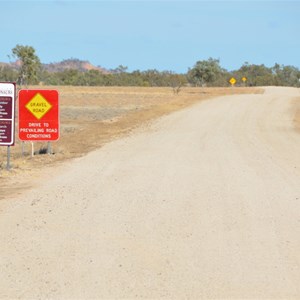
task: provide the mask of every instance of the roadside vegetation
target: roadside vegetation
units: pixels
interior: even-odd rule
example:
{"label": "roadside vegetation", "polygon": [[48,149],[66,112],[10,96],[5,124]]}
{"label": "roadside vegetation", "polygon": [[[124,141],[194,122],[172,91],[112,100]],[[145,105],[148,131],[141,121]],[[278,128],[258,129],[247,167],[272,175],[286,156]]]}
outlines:
{"label": "roadside vegetation", "polygon": [[[219,59],[210,58],[206,60],[198,61],[184,74],[178,74],[171,71],[145,70],[146,71],[136,70],[129,73],[127,67],[121,65],[115,69],[105,71],[97,69],[86,69],[76,68],[76,63],[81,62],[77,59],[71,59],[63,61],[66,63],[71,63],[71,67],[56,71],[45,68],[38,57],[34,48],[30,46],[17,45],[12,50],[12,57],[17,60],[18,64],[4,64],[0,65],[0,81],[12,81],[16,82],[20,85],[35,84],[43,85],[68,86],[124,86],[150,87],[169,87],[173,88],[174,93],[178,94],[183,86],[198,87],[225,87],[230,85],[229,81],[233,76],[237,81],[236,86],[285,86],[300,87],[300,71],[297,67],[280,65],[276,63],[273,67],[267,67],[263,64],[257,65],[246,62],[237,70],[229,71],[221,67]],[[243,77],[247,78],[246,82],[241,81]]]}

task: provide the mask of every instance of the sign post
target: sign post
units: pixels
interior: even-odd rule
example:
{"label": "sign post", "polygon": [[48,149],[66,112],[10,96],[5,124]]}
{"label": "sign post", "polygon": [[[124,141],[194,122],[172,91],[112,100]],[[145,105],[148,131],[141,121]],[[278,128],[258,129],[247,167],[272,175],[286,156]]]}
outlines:
{"label": "sign post", "polygon": [[10,149],[11,151],[10,146],[7,146],[7,164],[6,168],[9,172],[10,168],[10,158],[11,156]]}
{"label": "sign post", "polygon": [[54,90],[20,90],[19,95],[19,137],[21,141],[45,141],[49,142],[59,140],[59,102],[58,91]]}
{"label": "sign post", "polygon": [[0,146],[8,146],[7,153],[7,170],[11,169],[10,168],[10,146],[13,146],[15,141],[14,133],[15,131],[15,106],[16,88],[16,84],[11,82],[1,82],[0,85]]}
{"label": "sign post", "polygon": [[245,75],[243,78],[242,76],[242,80],[245,86],[246,86],[247,77],[246,79]]}

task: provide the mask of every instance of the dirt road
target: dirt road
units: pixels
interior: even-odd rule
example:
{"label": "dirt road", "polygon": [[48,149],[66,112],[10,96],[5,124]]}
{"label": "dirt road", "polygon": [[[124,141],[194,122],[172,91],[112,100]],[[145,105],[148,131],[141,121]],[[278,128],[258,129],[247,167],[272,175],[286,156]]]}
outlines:
{"label": "dirt road", "polygon": [[37,181],[36,188],[0,204],[0,299],[24,299],[157,298],[180,299],[237,298],[300,299],[300,135],[293,129],[291,103],[293,97],[299,97],[299,90],[288,88],[267,88],[263,95],[240,95],[219,97],[170,115],[128,137],[117,140],[86,156],[66,165]]}

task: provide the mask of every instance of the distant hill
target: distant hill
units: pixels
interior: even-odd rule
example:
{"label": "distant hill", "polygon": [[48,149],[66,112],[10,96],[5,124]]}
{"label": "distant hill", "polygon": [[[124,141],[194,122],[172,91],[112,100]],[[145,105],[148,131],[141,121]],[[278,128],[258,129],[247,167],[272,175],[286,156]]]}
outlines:
{"label": "distant hill", "polygon": [[75,69],[83,72],[91,70],[97,70],[101,72],[102,73],[110,73],[109,71],[99,66],[95,66],[90,63],[89,61],[85,61],[77,59],[67,59],[60,62],[47,64],[42,64],[44,69],[48,71],[49,72],[59,72],[70,69]]}
{"label": "distant hill", "polygon": [[[44,69],[49,72],[61,72],[66,70],[73,69],[83,72],[85,72],[91,70],[97,70],[102,73],[105,74],[111,73],[110,71],[103,68],[99,66],[95,66],[90,63],[91,62],[71,58],[73,59],[67,59],[60,62],[58,62],[47,64],[42,64],[43,69]],[[0,67],[9,67],[13,69],[17,69],[20,67],[20,63],[21,62],[17,61],[16,62],[6,63],[0,62]]]}
{"label": "distant hill", "polygon": [[20,61],[18,61],[9,63],[0,62],[0,67],[8,67],[15,70],[19,69],[20,65]]}

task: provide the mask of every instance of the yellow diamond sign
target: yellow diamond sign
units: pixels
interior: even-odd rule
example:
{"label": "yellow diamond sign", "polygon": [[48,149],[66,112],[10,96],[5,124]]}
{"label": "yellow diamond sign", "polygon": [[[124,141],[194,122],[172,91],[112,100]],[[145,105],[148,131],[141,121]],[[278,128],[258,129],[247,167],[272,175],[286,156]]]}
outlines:
{"label": "yellow diamond sign", "polygon": [[26,105],[26,107],[37,119],[41,119],[52,107],[52,105],[39,93],[37,93]]}
{"label": "yellow diamond sign", "polygon": [[236,79],[233,77],[228,81],[233,85],[236,83]]}

